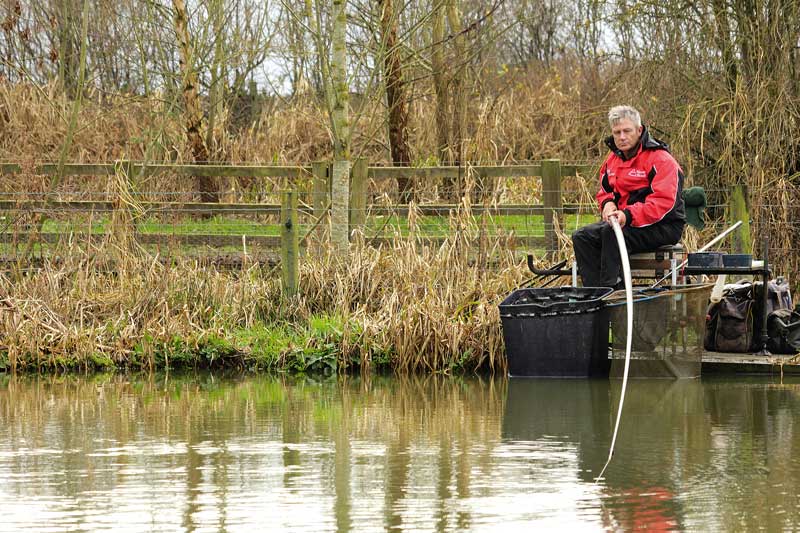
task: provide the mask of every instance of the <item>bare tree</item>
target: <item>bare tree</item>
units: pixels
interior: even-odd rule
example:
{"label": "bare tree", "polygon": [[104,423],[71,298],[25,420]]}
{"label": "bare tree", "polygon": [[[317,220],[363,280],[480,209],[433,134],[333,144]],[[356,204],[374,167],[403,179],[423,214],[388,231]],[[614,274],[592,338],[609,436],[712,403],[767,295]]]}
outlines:
{"label": "bare tree", "polygon": [[[411,159],[408,138],[409,119],[407,108],[400,50],[400,44],[397,37],[397,16],[394,5],[394,0],[379,0],[382,41],[384,76],[383,75],[388,111],[388,133],[391,157],[393,164],[403,166],[407,166]],[[407,178],[398,178],[398,186],[401,202],[406,203],[410,201],[412,193],[412,182]]]}
{"label": "bare tree", "polygon": [[[188,27],[188,15],[184,0],[172,0],[174,12],[174,24],[180,58],[180,67],[187,139],[190,151],[195,162],[205,164],[208,160],[208,151],[202,135],[202,120],[203,116],[199,97],[197,73],[194,64],[194,47],[190,38]],[[218,190],[212,178],[207,176],[197,176],[197,185],[200,196],[201,202],[218,202]]]}
{"label": "bare tree", "polygon": [[448,81],[446,76],[445,57],[445,31],[446,9],[445,0],[433,0],[431,22],[432,22],[430,47],[431,51],[431,63],[432,75],[436,105],[435,119],[436,127],[437,150],[440,161],[445,162],[451,159],[448,155],[450,143],[449,136],[449,100]]}

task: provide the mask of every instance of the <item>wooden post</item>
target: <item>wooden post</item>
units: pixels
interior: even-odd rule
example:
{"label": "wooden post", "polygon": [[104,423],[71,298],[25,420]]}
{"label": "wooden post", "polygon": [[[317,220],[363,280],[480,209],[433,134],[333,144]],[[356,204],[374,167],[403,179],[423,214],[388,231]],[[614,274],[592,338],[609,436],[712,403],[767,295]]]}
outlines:
{"label": "wooden post", "polygon": [[542,178],[543,204],[546,209],[544,215],[544,233],[547,252],[555,252],[558,248],[558,240],[555,231],[554,221],[558,220],[559,227],[563,227],[563,221],[561,220],[562,210],[561,177],[561,167],[560,160],[556,159],[542,160]]}
{"label": "wooden post", "polygon": [[297,193],[293,190],[282,192],[281,215],[280,219],[281,227],[281,254],[282,276],[284,294],[288,297],[294,296],[298,292],[299,276],[299,238],[298,213],[297,208],[298,204]]}
{"label": "wooden post", "polygon": [[368,175],[368,167],[366,159],[360,158],[354,162],[351,174],[350,199],[350,212],[349,216],[350,236],[354,230],[362,231],[366,220],[367,191]]}
{"label": "wooden post", "polygon": [[752,245],[750,227],[750,204],[748,194],[748,190],[746,185],[733,185],[729,190],[728,208],[726,210],[727,225],[731,225],[740,220],[743,222],[733,233],[730,243],[730,251],[733,253],[741,253],[752,254]]}
{"label": "wooden post", "polygon": [[332,170],[331,189],[331,244],[337,254],[343,258],[347,256],[349,237],[350,165],[349,160],[338,160],[333,162]]}
{"label": "wooden post", "polygon": [[114,185],[115,197],[111,199],[114,206],[114,211],[112,215],[112,221],[111,230],[121,243],[129,244],[131,239],[135,237],[136,230],[134,221],[132,200],[134,169],[132,162],[128,160],[119,160],[114,162]]}

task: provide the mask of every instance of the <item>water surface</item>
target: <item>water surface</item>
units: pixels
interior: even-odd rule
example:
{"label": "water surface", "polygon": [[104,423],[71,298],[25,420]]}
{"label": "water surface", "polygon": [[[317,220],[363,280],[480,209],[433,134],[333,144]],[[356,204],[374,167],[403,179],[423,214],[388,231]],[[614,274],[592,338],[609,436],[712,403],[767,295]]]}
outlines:
{"label": "water surface", "polygon": [[603,481],[594,482],[606,459],[620,390],[620,381],[384,377],[323,379],[202,374],[158,377],[116,376],[0,379],[0,492],[4,506],[0,530],[76,531],[237,531],[268,530],[317,531],[503,531],[535,527],[593,531],[605,529],[772,530],[800,529],[800,443],[800,383],[768,379],[710,380],[635,380],[630,383],[616,453]]}

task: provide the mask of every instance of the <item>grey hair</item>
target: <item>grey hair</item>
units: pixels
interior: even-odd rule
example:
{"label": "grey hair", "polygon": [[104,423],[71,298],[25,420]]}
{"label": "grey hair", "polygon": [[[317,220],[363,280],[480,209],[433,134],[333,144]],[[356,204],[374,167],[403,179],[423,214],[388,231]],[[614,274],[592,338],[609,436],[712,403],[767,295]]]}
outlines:
{"label": "grey hair", "polygon": [[630,120],[637,127],[641,127],[641,119],[639,111],[634,108],[635,107],[624,105],[612,107],[609,111],[608,118],[610,126],[612,127],[622,120]]}

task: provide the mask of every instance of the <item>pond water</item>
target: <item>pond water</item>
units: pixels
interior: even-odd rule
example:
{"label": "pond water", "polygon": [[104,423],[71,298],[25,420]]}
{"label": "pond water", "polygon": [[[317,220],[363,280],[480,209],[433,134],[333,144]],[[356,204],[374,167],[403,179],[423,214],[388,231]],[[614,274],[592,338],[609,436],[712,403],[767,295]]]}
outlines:
{"label": "pond water", "polygon": [[630,383],[615,455],[603,481],[594,482],[607,457],[621,382],[617,380],[522,380],[428,377],[302,378],[198,374],[177,376],[0,377],[0,493],[4,507],[0,530],[78,531],[279,531],[504,531],[534,527],[592,531],[605,529],[780,530],[800,528],[800,395],[800,383],[773,379],[635,380]]}

